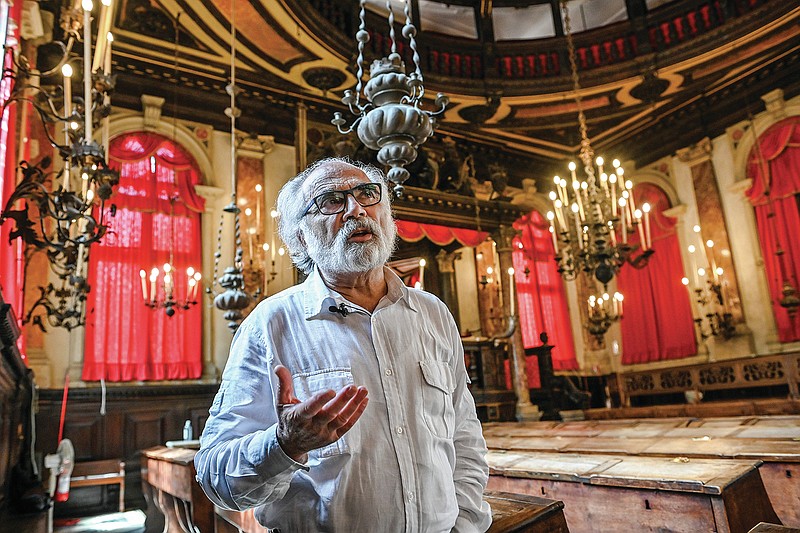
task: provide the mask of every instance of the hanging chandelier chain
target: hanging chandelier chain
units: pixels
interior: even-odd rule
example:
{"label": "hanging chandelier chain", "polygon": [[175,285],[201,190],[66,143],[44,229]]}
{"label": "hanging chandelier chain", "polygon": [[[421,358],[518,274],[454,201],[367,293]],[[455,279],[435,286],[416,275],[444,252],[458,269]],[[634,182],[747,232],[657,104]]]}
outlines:
{"label": "hanging chandelier chain", "polygon": [[[354,104],[355,108],[360,109],[360,97],[363,86],[363,78],[364,70],[363,66],[364,58],[364,48],[368,38],[368,34],[366,30],[365,13],[365,0],[361,0],[359,12],[359,29],[357,33],[358,51],[356,62],[356,76],[357,82],[355,90],[355,99]],[[351,105],[351,112],[354,112]]]}
{"label": "hanging chandelier chain", "polygon": [[568,58],[570,65],[574,96],[578,111],[579,129],[581,138],[580,145],[579,157],[584,166],[585,171],[587,175],[587,182],[590,189],[589,194],[596,194],[595,171],[594,172],[593,161],[594,153],[592,149],[588,135],[588,129],[580,92],[580,85],[576,57],[576,51],[572,34],[571,21],[566,1],[562,0],[561,6],[564,16],[564,23],[568,52]]}

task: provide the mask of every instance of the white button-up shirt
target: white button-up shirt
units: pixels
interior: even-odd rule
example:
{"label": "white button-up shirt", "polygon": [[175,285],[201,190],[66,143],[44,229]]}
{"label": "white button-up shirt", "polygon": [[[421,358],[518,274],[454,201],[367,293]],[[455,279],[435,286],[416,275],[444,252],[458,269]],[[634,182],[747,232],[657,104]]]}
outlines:
{"label": "white button-up shirt", "polygon": [[[212,405],[195,462],[199,481],[209,497],[218,505],[238,511],[257,506],[256,517],[264,526],[288,532],[462,532],[485,531],[491,523],[490,508],[481,498],[488,478],[485,443],[469,390],[460,336],[448,308],[432,294],[405,287],[394,273],[385,268],[389,292],[371,313],[354,305],[326,286],[316,270],[307,280],[262,302],[241,325],[235,335],[219,392]],[[355,426],[335,443],[310,452],[306,465],[296,463],[283,452],[276,439],[276,377],[272,369],[279,363],[291,372],[295,394],[302,402],[323,389],[339,390],[350,383],[368,388],[369,404]],[[344,303],[348,312],[345,316],[329,309]]]}

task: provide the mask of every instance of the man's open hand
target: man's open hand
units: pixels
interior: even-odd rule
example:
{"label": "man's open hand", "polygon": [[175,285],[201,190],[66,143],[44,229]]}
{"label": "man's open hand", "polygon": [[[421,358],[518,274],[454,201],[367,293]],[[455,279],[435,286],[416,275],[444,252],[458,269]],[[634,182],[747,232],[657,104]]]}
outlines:
{"label": "man's open hand", "polygon": [[336,392],[332,390],[320,391],[301,403],[294,394],[291,374],[285,366],[277,365],[274,372],[278,378],[277,401],[278,418],[277,439],[284,452],[295,461],[305,462],[307,452],[333,443],[353,427],[366,408],[368,401],[366,388],[349,385]]}

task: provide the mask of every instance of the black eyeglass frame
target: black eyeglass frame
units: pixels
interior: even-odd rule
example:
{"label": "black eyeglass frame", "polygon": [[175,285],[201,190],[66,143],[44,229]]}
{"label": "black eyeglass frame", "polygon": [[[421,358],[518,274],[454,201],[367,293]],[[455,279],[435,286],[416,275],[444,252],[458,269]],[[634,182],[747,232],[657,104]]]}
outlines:
{"label": "black eyeglass frame", "polygon": [[[321,214],[329,216],[335,215],[344,212],[347,206],[347,195],[352,196],[357,203],[362,207],[369,207],[377,204],[381,202],[383,193],[383,185],[376,182],[367,182],[346,190],[333,190],[327,191],[315,196],[308,205],[301,216],[301,218],[306,216],[314,206]],[[338,193],[342,195],[344,200],[341,209],[331,213],[323,212],[319,204],[317,203],[319,199],[333,193]],[[356,191],[361,191],[367,188],[371,188],[377,186],[377,198],[374,202],[365,204],[359,201],[355,194]]]}

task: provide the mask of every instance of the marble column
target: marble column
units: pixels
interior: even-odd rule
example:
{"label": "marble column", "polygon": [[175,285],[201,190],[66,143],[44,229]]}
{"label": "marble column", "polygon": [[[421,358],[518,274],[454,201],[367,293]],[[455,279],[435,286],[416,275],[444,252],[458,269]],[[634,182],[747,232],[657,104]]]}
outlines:
{"label": "marble column", "polygon": [[460,330],[461,330],[459,305],[455,274],[455,262],[461,258],[461,252],[447,252],[442,249],[437,253],[436,258],[439,272],[441,293],[441,298],[450,310]]}
{"label": "marble column", "polygon": [[527,382],[526,359],[519,321],[518,311],[519,307],[517,301],[514,302],[512,315],[511,297],[516,298],[516,291],[511,288],[509,281],[508,269],[513,267],[512,251],[513,239],[520,232],[509,226],[501,226],[491,234],[497,245],[496,249],[499,262],[499,271],[496,275],[500,281],[502,289],[504,314],[507,318],[509,328],[513,327],[513,331],[508,338],[511,356],[510,362],[512,383],[517,397],[516,412],[517,421],[526,421],[539,420],[542,415],[537,406],[530,402],[529,386]]}
{"label": "marble column", "polygon": [[213,282],[211,278],[213,274],[213,257],[215,250],[217,222],[221,213],[221,208],[218,204],[224,193],[221,188],[203,185],[195,185],[195,192],[205,200],[205,209],[201,221],[201,240],[203,248],[203,258],[202,273],[204,277],[203,284],[199,289],[198,304],[203,307],[202,320],[202,371],[201,380],[216,380],[220,374],[213,360],[214,344],[213,307],[209,308],[206,304],[203,288]]}

